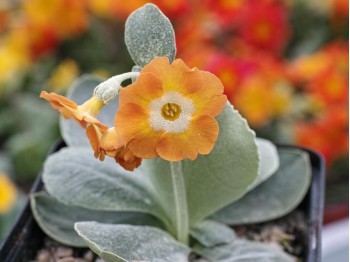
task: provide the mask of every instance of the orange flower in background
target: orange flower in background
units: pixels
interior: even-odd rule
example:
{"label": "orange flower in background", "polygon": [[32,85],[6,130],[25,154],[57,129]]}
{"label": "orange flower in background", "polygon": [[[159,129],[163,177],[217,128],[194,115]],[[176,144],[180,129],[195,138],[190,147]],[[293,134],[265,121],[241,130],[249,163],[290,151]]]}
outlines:
{"label": "orange flower in background", "polygon": [[94,96],[81,105],[78,105],[74,102],[63,96],[53,93],[48,93],[45,91],[41,91],[40,97],[50,102],[52,107],[60,112],[64,118],[69,119],[73,119],[80,124],[85,129],[87,125],[92,124],[104,131],[108,129],[105,125],[98,121],[96,117],[101,109],[105,104],[95,96]]}
{"label": "orange flower in background", "polygon": [[169,161],[178,161],[188,158],[192,160],[200,154],[207,154],[211,152],[218,136],[219,128],[218,124],[214,117],[220,114],[227,100],[223,93],[224,89],[219,79],[209,72],[200,71],[196,68],[190,69],[179,58],[170,65],[168,58],[160,57],[153,60],[143,68],[136,82],[120,91],[120,108],[116,115],[115,122],[116,131],[124,143],[139,158],[151,158],[160,157]]}
{"label": "orange flower in background", "polygon": [[323,72],[319,75],[305,87],[308,93],[321,101],[327,106],[337,103],[346,103],[348,100],[348,76],[345,75],[333,69],[330,69]]}
{"label": "orange flower in background", "polygon": [[273,101],[271,93],[271,89],[269,83],[261,76],[257,75],[249,78],[243,85],[240,92],[235,96],[232,102],[236,107],[248,121],[252,126],[262,126],[268,123],[272,117],[272,113],[271,106]]}
{"label": "orange flower in background", "polygon": [[329,165],[336,159],[342,156],[346,156],[349,151],[349,131],[348,129],[349,125],[348,118],[349,120],[348,105],[342,105],[330,109],[321,117],[312,121],[298,123],[295,127],[295,140],[298,145],[306,146],[318,151],[324,155],[327,164]]}
{"label": "orange flower in background", "polygon": [[0,215],[5,213],[9,211],[13,206],[15,203],[17,196],[17,190],[15,186],[9,179],[6,175],[0,172]]}
{"label": "orange flower in background", "polygon": [[288,72],[291,80],[297,83],[302,83],[313,80],[326,72],[336,71],[346,76],[348,75],[349,65],[349,60],[348,41],[334,41],[324,47],[316,52],[315,53],[302,56],[296,59],[286,66],[288,66]]}
{"label": "orange flower in background", "polygon": [[64,38],[79,34],[85,31],[88,25],[88,8],[86,0],[49,0],[51,1],[43,0],[31,0],[29,1],[24,1],[23,7],[25,16],[27,21],[32,24],[36,27],[41,27],[50,26],[55,35],[56,35],[60,38]]}
{"label": "orange flower in background", "polygon": [[94,125],[90,125],[86,131],[88,137],[91,145],[94,150],[95,157],[103,161],[106,155],[115,159],[116,162],[120,164],[123,168],[127,170],[132,171],[136,168],[141,165],[142,159],[135,156],[124,144],[120,138],[117,134],[114,128],[110,128],[107,130],[102,130]]}

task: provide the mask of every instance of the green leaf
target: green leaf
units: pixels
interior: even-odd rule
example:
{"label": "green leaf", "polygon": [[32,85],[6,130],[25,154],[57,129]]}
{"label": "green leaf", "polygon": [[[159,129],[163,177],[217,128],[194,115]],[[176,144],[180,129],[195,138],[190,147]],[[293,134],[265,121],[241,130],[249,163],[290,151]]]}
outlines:
{"label": "green leaf", "polygon": [[70,246],[81,247],[87,246],[83,240],[78,236],[74,229],[74,223],[81,221],[90,221],[92,220],[105,223],[141,225],[161,226],[160,222],[153,217],[146,214],[131,212],[117,212],[99,211],[73,206],[66,205],[60,202],[43,192],[35,193],[30,196],[31,208],[34,216],[41,228],[48,236],[59,242]]}
{"label": "green leaf", "polygon": [[263,262],[295,262],[295,258],[294,258],[283,251],[277,246],[265,244],[257,242],[240,239],[236,239],[230,243],[225,245],[221,245],[214,247],[204,247],[200,245],[196,245],[193,249],[193,251],[210,260],[214,262],[228,262],[232,261],[237,262],[254,262],[258,261]]}
{"label": "green leaf", "polygon": [[80,222],[75,224],[75,228],[77,232],[94,252],[108,262],[142,261],[159,262],[187,262],[190,251],[188,247],[178,242],[165,232],[157,228],[145,226],[117,225],[103,224],[93,222]]}
{"label": "green leaf", "polygon": [[204,220],[195,227],[191,229],[190,233],[192,237],[198,241],[202,245],[206,247],[213,247],[218,245],[227,244],[231,242],[235,239],[235,234],[233,229],[224,224],[209,220]]}
{"label": "green leaf", "polygon": [[[67,97],[73,101],[78,104],[82,104],[91,97],[96,86],[102,82],[102,79],[94,76],[88,75],[84,75],[77,79],[72,85],[67,93]],[[64,119],[61,115],[60,120],[60,124],[61,134],[67,145],[72,146],[90,146],[89,142],[84,129],[75,121],[71,119]],[[113,126],[114,118],[116,112],[119,106],[118,98],[113,101],[104,107],[103,107],[98,117],[101,122],[109,126]]]}
{"label": "green leaf", "polygon": [[188,200],[191,224],[193,225],[241,197],[245,193],[246,189],[258,175],[259,160],[257,148],[255,141],[255,134],[249,127],[245,119],[228,103],[221,114],[217,119],[220,127],[219,137],[212,152],[208,155],[204,156],[200,156],[194,161],[188,160],[184,161],[184,172],[187,182]]}
{"label": "green leaf", "polygon": [[95,210],[114,211],[128,211],[145,213],[153,215],[162,220],[166,224],[166,220],[161,209],[156,201],[150,188],[143,179],[142,174],[136,171],[132,172],[126,171],[111,159],[107,159],[103,162],[95,159],[90,148],[80,147],[65,148],[50,156],[48,158],[44,165],[43,178],[46,188],[49,193],[60,201],[68,205],[73,205]]}
{"label": "green leaf", "polygon": [[[210,155],[200,156],[194,161],[187,160],[183,161],[183,171],[186,181],[189,212],[190,226],[194,226],[206,217],[212,214],[241,197],[246,192],[247,188],[254,180],[258,173],[259,160],[257,147],[255,141],[255,136],[254,131],[250,130],[245,119],[228,103],[222,113],[217,119],[220,127],[219,136],[214,148]],[[171,219],[175,218],[174,213],[173,191],[171,180],[170,166],[169,162],[159,159],[145,161],[139,170],[150,179],[159,200],[163,208]]]}
{"label": "green leaf", "polygon": [[126,45],[131,56],[136,65],[143,67],[156,57],[167,56],[171,62],[174,60],[176,51],[174,30],[168,18],[153,4],[147,4],[132,13],[127,19],[125,27],[125,39]]}
{"label": "green leaf", "polygon": [[293,210],[303,199],[309,187],[311,179],[311,164],[307,153],[297,149],[279,149],[280,162],[280,166],[277,172],[271,177],[253,190],[248,193],[238,201],[226,207],[215,214],[211,219],[227,224],[232,224],[236,225],[263,222],[283,216]]}
{"label": "green leaf", "polygon": [[257,143],[260,160],[259,173],[257,177],[253,183],[248,187],[248,191],[252,190],[253,189],[260,184],[266,180],[272,175],[276,172],[279,166],[279,158],[276,146],[268,140],[259,138],[256,138],[256,143]]}

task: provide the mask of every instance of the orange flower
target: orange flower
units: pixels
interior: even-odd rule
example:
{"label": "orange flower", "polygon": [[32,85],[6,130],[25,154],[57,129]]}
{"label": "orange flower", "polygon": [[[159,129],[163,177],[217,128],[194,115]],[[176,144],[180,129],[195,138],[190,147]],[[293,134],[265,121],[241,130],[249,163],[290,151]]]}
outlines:
{"label": "orange flower", "polygon": [[294,134],[295,140],[298,145],[309,147],[322,153],[326,160],[328,166],[335,160],[341,157],[349,154],[349,113],[347,104],[343,104],[329,109],[323,116],[312,121],[297,123],[294,128]]}
{"label": "orange flower", "polygon": [[104,105],[105,104],[94,96],[81,105],[78,105],[74,102],[63,96],[59,95],[55,93],[48,93],[45,91],[41,91],[40,97],[45,99],[50,102],[52,107],[60,112],[64,118],[69,119],[73,119],[79,123],[85,129],[89,123],[95,125],[103,131],[105,131],[109,128],[96,119],[99,112]]}
{"label": "orange flower", "polygon": [[103,131],[94,125],[91,125],[87,128],[86,133],[90,141],[91,146],[94,150],[95,157],[103,161],[106,155],[115,159],[121,166],[127,170],[132,171],[136,168],[141,165],[142,159],[135,156],[128,148],[124,146],[123,142],[117,134],[114,128],[110,128],[105,131]]}
{"label": "orange flower", "polygon": [[137,157],[146,158],[160,157],[169,161],[178,161],[188,158],[194,160],[200,154],[209,154],[213,148],[217,138],[219,130],[218,124],[214,117],[220,114],[227,100],[223,93],[224,89],[219,79],[209,72],[200,71],[196,68],[190,69],[178,58],[171,65],[166,57],[158,57],[144,67],[135,83],[120,91],[120,108],[116,115],[115,122],[116,131],[124,143]]}
{"label": "orange flower", "polygon": [[27,20],[36,27],[41,27],[45,26],[51,28],[59,38],[64,38],[73,36],[78,35],[82,33],[87,29],[88,23],[88,8],[87,4],[85,0],[53,0],[49,1],[43,0],[34,0],[30,1],[24,1],[23,8],[24,14]]}

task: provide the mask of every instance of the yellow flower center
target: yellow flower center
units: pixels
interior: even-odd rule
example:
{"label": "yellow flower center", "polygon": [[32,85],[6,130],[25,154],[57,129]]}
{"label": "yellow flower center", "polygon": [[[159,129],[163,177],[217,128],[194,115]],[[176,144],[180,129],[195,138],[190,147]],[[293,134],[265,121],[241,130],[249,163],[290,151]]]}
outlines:
{"label": "yellow flower center", "polygon": [[161,111],[162,116],[167,120],[172,121],[174,121],[179,118],[180,115],[182,110],[181,111],[181,107],[177,104],[173,103],[167,103],[162,106]]}
{"label": "yellow flower center", "polygon": [[167,92],[161,97],[153,100],[150,104],[149,109],[150,109],[149,122],[150,125],[154,131],[164,131],[169,133],[176,134],[184,132],[189,128],[192,117],[195,109],[192,100],[184,96],[177,92]]}
{"label": "yellow flower center", "polygon": [[260,40],[264,41],[269,40],[269,39],[271,35],[271,26],[266,22],[261,22],[259,25],[258,23],[255,29],[255,34],[258,40]]}

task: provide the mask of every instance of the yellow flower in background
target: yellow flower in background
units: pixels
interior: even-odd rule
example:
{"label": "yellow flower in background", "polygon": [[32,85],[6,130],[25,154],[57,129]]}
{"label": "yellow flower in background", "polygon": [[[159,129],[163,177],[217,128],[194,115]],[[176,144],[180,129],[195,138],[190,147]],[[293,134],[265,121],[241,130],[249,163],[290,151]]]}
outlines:
{"label": "yellow flower in background", "polygon": [[199,70],[195,68],[191,69],[187,67],[183,61],[179,59],[170,64],[167,57],[160,57],[154,59],[143,68],[137,81],[120,91],[120,108],[116,114],[115,123],[116,131],[124,143],[138,158],[151,158],[160,157],[169,161],[178,161],[188,158],[193,160],[200,154],[207,154],[211,152],[218,137],[219,127],[214,117],[219,115],[227,101],[227,97],[223,94],[224,88],[219,79],[211,73]]}
{"label": "yellow flower in background", "polygon": [[11,210],[17,198],[17,190],[15,186],[10,180],[4,173],[0,173],[0,214],[3,214]]}
{"label": "yellow flower in background", "polygon": [[66,59],[59,64],[57,68],[55,68],[51,75],[51,76],[47,83],[48,89],[55,92],[62,92],[66,90],[77,77],[78,76],[80,72],[79,68],[77,64],[74,60],[70,59]]}
{"label": "yellow flower in background", "polygon": [[[0,38],[0,84],[17,79],[19,74],[24,71],[29,67],[30,63],[30,54],[28,46],[28,41],[22,31],[17,29],[14,29],[9,33]],[[0,95],[1,93],[1,87],[0,89]]]}
{"label": "yellow flower in background", "polygon": [[239,91],[233,100],[234,104],[253,127],[263,126],[269,123],[275,117],[281,117],[284,115],[288,114],[291,108],[291,104],[293,97],[293,93],[291,87],[286,83],[272,79],[270,79],[264,75],[256,74],[247,79],[241,86]]}
{"label": "yellow flower in background", "polygon": [[241,88],[240,92],[235,96],[234,100],[234,104],[248,121],[252,126],[262,126],[268,123],[272,116],[272,112],[271,107],[273,100],[271,94],[271,87],[266,83],[266,79],[262,77],[258,76],[253,76],[246,81],[245,81]]}

